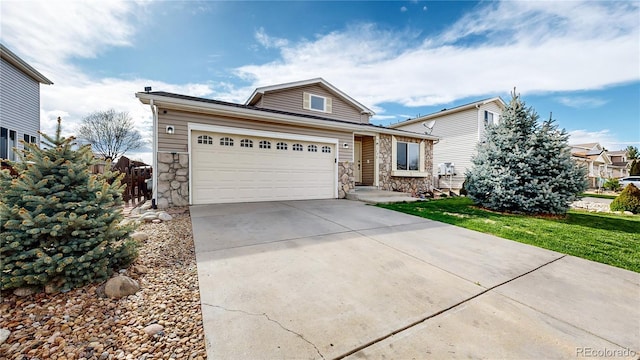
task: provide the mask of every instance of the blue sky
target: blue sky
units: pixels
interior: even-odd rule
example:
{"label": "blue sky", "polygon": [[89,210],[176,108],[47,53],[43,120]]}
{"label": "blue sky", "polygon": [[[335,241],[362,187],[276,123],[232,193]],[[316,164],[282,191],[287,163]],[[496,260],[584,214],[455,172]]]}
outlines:
{"label": "blue sky", "polygon": [[376,112],[372,122],[383,125],[496,95],[508,101],[513,86],[544,119],[552,112],[559,125],[570,132],[572,142],[600,142],[610,150],[640,144],[640,1],[582,1],[433,2],[429,1],[260,2],[160,1],[48,2],[4,0],[0,5],[1,37],[4,44],[55,82],[53,86],[41,86],[42,130],[52,132],[57,115],[64,118],[65,133],[71,134],[81,118],[92,111],[111,108],[129,112],[145,137],[150,139],[151,111],[136,100],[133,94],[150,84],[154,89],[243,103],[255,87],[305,79],[322,77]]}

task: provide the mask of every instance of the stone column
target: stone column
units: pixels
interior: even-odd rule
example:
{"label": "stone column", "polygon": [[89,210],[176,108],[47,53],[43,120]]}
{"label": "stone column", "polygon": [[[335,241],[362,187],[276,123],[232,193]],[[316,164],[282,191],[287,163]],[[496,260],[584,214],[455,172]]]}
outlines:
{"label": "stone column", "polygon": [[160,208],[176,207],[189,205],[189,163],[188,154],[182,153],[158,153],[158,169],[154,169],[158,175],[158,184],[154,184],[157,188],[157,198],[156,205]]}
{"label": "stone column", "polygon": [[344,162],[338,162],[338,198],[346,198],[346,193],[355,188],[355,180],[353,168],[353,162],[346,161]]}

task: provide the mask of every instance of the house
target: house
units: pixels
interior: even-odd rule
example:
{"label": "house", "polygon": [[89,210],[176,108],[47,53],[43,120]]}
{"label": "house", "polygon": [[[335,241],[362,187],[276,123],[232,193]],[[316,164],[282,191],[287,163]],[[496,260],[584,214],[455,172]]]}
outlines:
{"label": "house", "polygon": [[500,97],[494,97],[459,106],[390,125],[390,128],[434,135],[440,139],[434,144],[433,155],[433,185],[438,188],[457,189],[461,188],[465,178],[464,173],[473,166],[471,160],[476,151],[476,144],[483,139],[485,132],[485,127],[489,124],[497,123],[506,105]]}
{"label": "house", "polygon": [[192,204],[342,198],[357,185],[374,186],[384,190],[394,190],[418,194],[432,189],[432,147],[436,136],[397,129],[391,129],[370,124],[371,110],[321,78],[257,88],[244,104],[233,103],[164,92],[140,92],[135,95],[143,103],[151,106],[154,126],[153,157],[153,199],[160,208]]}
{"label": "house", "polygon": [[598,143],[587,143],[583,144],[577,144],[569,145],[571,148],[571,158],[573,159],[579,164],[587,168],[587,172],[588,186],[591,188],[597,188],[601,187],[606,179],[614,177],[612,167],[613,163],[608,155],[606,150]]}
{"label": "house", "polygon": [[40,117],[40,84],[52,85],[52,82],[0,43],[0,159],[17,160],[17,156],[13,148],[23,149],[23,145],[18,141],[22,139],[28,143],[39,143]]}
{"label": "house", "polygon": [[620,178],[625,177],[630,175],[630,169],[632,161],[627,158],[627,150],[620,150],[618,151],[607,151],[607,155],[608,155],[612,163],[611,167],[612,173],[612,177],[616,178]]}

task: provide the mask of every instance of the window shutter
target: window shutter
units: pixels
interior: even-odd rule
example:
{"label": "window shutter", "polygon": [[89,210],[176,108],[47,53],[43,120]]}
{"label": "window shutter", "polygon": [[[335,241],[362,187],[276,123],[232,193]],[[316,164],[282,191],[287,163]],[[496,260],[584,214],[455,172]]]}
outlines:
{"label": "window shutter", "polygon": [[303,94],[303,108],[306,109],[310,109],[310,94],[305,92]]}
{"label": "window shutter", "polygon": [[325,101],[325,111],[328,113],[332,113],[332,99],[330,98],[326,98]]}

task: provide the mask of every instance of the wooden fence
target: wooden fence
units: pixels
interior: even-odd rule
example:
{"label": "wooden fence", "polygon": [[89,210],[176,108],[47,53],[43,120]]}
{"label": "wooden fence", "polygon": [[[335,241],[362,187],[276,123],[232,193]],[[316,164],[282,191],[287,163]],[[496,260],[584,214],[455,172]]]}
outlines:
{"label": "wooden fence", "polygon": [[123,196],[123,200],[126,202],[132,202],[136,203],[144,200],[151,199],[151,189],[148,188],[146,180],[151,178],[152,171],[151,167],[132,167],[121,170],[125,175],[122,181],[126,186]]}

